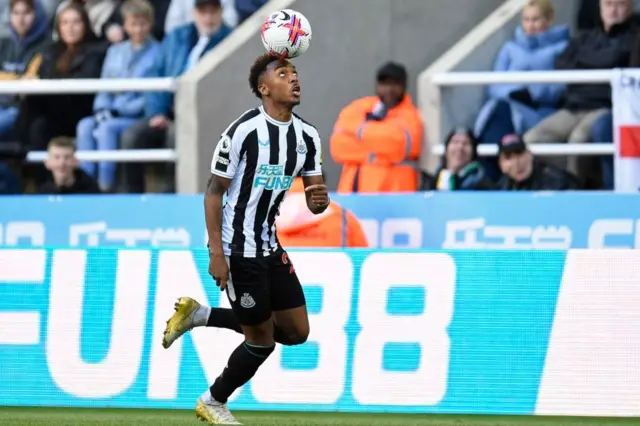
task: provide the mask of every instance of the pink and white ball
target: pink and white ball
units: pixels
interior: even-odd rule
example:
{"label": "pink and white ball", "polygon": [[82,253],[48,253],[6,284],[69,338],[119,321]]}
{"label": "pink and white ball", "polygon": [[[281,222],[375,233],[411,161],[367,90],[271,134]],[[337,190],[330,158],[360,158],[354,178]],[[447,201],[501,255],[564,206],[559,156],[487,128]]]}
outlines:
{"label": "pink and white ball", "polygon": [[266,19],[261,30],[261,38],[264,46],[269,53],[280,58],[284,59],[297,57],[305,53],[309,47],[312,36],[312,32],[310,24],[306,17],[299,12],[289,9],[285,9],[270,14]]}

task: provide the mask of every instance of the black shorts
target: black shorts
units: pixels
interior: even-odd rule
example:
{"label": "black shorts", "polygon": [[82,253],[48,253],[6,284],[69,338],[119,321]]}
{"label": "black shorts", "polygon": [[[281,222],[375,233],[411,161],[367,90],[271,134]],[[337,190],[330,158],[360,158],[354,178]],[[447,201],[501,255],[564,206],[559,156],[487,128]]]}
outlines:
{"label": "black shorts", "polygon": [[296,308],[306,305],[306,303],[301,284],[286,251],[280,249],[271,255],[263,258],[250,258],[234,255],[228,256],[230,276],[227,286],[227,296],[241,325],[256,325],[264,322],[271,318],[272,312]]}

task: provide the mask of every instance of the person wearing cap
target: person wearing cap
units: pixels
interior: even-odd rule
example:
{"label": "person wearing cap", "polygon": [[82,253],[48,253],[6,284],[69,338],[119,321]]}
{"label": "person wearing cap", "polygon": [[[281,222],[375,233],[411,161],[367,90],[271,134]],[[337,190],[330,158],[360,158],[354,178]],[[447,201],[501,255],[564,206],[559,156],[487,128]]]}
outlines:
{"label": "person wearing cap", "polygon": [[462,127],[451,130],[445,141],[445,154],[442,158],[442,163],[433,177],[426,173],[423,174],[422,185],[422,190],[438,190],[442,191],[461,190],[489,190],[493,189],[494,184],[487,176],[484,168],[478,160],[477,149],[478,142],[470,129]]}
{"label": "person wearing cap", "polygon": [[565,170],[542,162],[535,158],[519,135],[511,134],[502,138],[498,145],[499,165],[503,175],[497,184],[496,189],[505,190],[575,190],[580,189],[577,178]]}
{"label": "person wearing cap", "polygon": [[[220,0],[196,0],[193,12],[194,22],[178,28],[165,37],[155,61],[146,77],[165,78],[175,78],[195,67],[201,58],[229,35],[232,30],[222,22],[222,9]],[[150,92],[145,95],[145,117],[126,130],[121,137],[121,149],[139,149],[168,147],[172,148],[175,144],[174,123],[174,94],[169,92]],[[145,192],[144,165],[132,163],[122,166],[124,191],[131,193]],[[174,188],[168,187],[166,191],[171,192]]]}
{"label": "person wearing cap", "polygon": [[338,193],[412,192],[418,189],[419,178],[420,174],[415,163],[419,158],[423,141],[423,124],[419,112],[406,92],[407,82],[407,73],[403,65],[392,63],[387,63],[379,69],[377,74],[376,95],[356,100],[342,110],[335,125],[330,141],[330,149],[333,160],[342,165],[342,173],[337,189]]}

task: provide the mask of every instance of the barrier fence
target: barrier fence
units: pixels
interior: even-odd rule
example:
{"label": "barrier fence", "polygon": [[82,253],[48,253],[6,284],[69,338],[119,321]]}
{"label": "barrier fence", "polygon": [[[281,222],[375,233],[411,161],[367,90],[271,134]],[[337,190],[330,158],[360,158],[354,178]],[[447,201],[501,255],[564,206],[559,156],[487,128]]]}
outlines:
{"label": "barrier fence", "polygon": [[[134,91],[144,92],[157,91],[177,91],[179,84],[177,79],[161,78],[151,78],[147,79],[80,79],[58,80],[30,80],[11,82],[0,82],[0,94],[42,94],[111,92]],[[444,88],[453,86],[519,83],[527,84],[572,83],[594,84],[611,82],[612,70],[593,70],[591,71],[551,71],[529,72],[452,72],[433,75],[432,82],[435,86]],[[80,152],[77,157],[83,161],[144,162],[175,162],[177,158],[176,151],[167,149],[155,150],[145,150]],[[613,154],[615,148],[610,144],[573,145],[563,144],[541,146],[537,145],[530,148],[534,154],[554,156],[571,155],[604,155]],[[33,152],[28,154],[27,162],[42,162],[46,156],[44,152]],[[479,155],[488,156],[497,154],[494,146],[480,146]],[[432,148],[432,154],[443,155],[444,149],[440,144]]]}
{"label": "barrier fence", "polygon": [[[167,91],[174,92],[178,90],[178,80],[171,78],[144,78],[142,79],[78,79],[42,80],[0,81],[0,94],[4,95],[55,94],[82,94],[102,92],[120,92],[131,91],[144,92]],[[82,161],[93,162],[105,161],[120,162],[176,162],[178,153],[172,149],[146,149],[144,150],[82,151],[77,153],[77,158]],[[40,151],[28,152],[26,160],[32,163],[44,162],[47,152]]]}
{"label": "barrier fence", "polygon": [[[613,70],[582,70],[578,71],[546,71],[524,72],[450,72],[431,75],[430,83],[439,90],[461,86],[483,86],[495,84],[610,84],[615,74]],[[600,155],[612,155],[616,152],[613,143],[575,144],[559,144],[534,144],[529,147],[533,154],[548,156],[583,155],[589,156]],[[492,156],[497,154],[497,147],[480,145],[477,152],[481,156]],[[431,147],[431,154],[439,156],[444,155],[444,145],[439,141]]]}
{"label": "barrier fence", "polygon": [[[305,289],[311,324],[310,341],[298,347],[278,347],[251,382],[233,395],[229,403],[232,409],[384,412],[630,416],[640,416],[640,376],[634,373],[640,360],[640,317],[637,313],[637,301],[640,297],[640,253],[634,250],[523,251],[370,251],[290,250],[290,257]],[[97,407],[192,408],[196,399],[223,369],[231,351],[242,341],[239,333],[200,327],[165,351],[161,346],[162,331],[177,297],[187,295],[214,306],[228,307],[228,302],[207,274],[208,258],[206,249],[171,249],[55,248],[0,250],[0,404]]]}

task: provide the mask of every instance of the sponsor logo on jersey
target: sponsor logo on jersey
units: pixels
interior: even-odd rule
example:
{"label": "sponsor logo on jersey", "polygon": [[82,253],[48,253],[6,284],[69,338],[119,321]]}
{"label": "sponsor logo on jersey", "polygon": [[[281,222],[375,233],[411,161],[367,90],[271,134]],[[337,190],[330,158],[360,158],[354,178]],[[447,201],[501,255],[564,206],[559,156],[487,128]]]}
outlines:
{"label": "sponsor logo on jersey", "polygon": [[258,167],[253,185],[254,188],[263,187],[268,190],[289,190],[293,182],[293,176],[285,176],[284,165],[277,165],[263,164]]}

